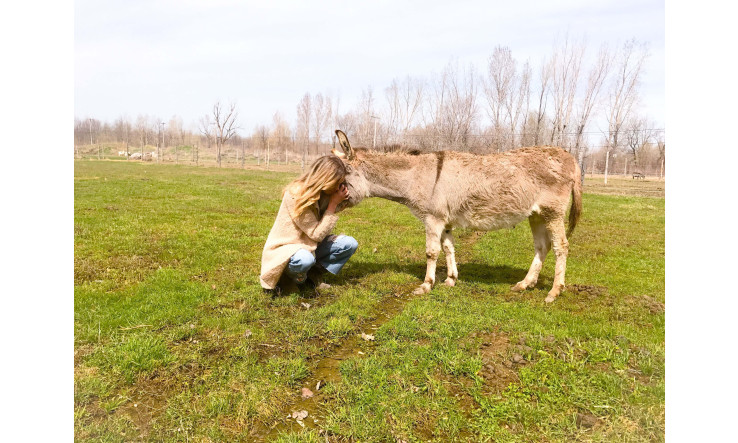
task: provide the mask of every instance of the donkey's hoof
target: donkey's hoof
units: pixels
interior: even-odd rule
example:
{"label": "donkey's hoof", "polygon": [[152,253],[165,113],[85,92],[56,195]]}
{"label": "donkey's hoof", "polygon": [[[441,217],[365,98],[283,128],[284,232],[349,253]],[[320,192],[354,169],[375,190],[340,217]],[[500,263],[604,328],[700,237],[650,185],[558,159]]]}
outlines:
{"label": "donkey's hoof", "polygon": [[545,302],[548,303],[552,303],[557,297],[557,295],[549,293],[549,295],[545,298]]}
{"label": "donkey's hoof", "polygon": [[449,287],[454,287],[457,280],[451,277],[448,277],[444,282],[445,285]]}
{"label": "donkey's hoof", "polygon": [[431,288],[431,285],[427,283],[424,283],[412,292],[415,295],[421,295],[429,293]]}
{"label": "donkey's hoof", "polygon": [[511,291],[514,292],[521,292],[527,289],[527,285],[523,282],[525,281],[521,281],[514,285],[515,286],[511,287]]}

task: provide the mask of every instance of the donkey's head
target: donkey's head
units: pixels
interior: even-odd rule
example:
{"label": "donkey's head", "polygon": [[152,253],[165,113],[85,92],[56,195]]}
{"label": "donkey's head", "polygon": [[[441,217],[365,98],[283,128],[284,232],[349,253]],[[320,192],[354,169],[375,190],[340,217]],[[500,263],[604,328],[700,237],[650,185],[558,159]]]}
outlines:
{"label": "donkey's head", "polygon": [[352,148],[346,135],[340,130],[335,131],[338,138],[340,149],[333,149],[332,153],[342,159],[346,167],[348,173],[345,178],[349,189],[348,206],[353,206],[359,203],[363,199],[370,195],[368,182],[363,172],[360,167],[361,161],[361,150],[358,152]]}

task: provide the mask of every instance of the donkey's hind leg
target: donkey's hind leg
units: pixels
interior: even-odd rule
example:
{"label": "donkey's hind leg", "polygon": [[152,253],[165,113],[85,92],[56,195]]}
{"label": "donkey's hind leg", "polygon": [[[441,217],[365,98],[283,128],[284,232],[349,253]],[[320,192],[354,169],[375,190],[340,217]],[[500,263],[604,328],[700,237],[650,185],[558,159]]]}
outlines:
{"label": "donkey's hind leg", "polygon": [[534,214],[529,217],[529,221],[534,241],[535,255],[528,272],[524,279],[511,288],[512,291],[518,292],[535,286],[537,282],[544,261],[551,247],[551,240],[544,221],[539,214]]}
{"label": "donkey's hind leg", "polygon": [[555,273],[553,286],[545,300],[546,303],[552,303],[565,287],[565,275],[569,246],[565,231],[565,225],[563,216],[547,222],[547,228],[552,240],[553,249],[556,257]]}
{"label": "donkey's hind leg", "polygon": [[446,258],[447,270],[447,277],[444,284],[451,287],[455,286],[458,279],[458,272],[455,257],[454,241],[451,227],[447,227],[443,232],[441,236],[441,243]]}

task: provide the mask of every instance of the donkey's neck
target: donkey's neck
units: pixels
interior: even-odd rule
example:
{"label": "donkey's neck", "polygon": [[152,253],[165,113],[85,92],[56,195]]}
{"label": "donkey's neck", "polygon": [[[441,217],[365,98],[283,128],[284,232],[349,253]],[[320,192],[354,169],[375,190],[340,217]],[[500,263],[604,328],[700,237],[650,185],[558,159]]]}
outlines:
{"label": "donkey's neck", "polygon": [[385,156],[383,155],[368,159],[364,164],[364,173],[368,183],[368,193],[367,197],[376,197],[383,198],[403,204],[409,205],[418,199],[417,177],[421,177],[422,173],[418,170],[419,166],[411,164],[402,160],[389,155]]}
{"label": "donkey's neck", "polygon": [[392,183],[384,183],[370,182],[369,187],[369,197],[377,197],[386,199],[404,204],[409,200],[409,196],[404,190],[394,186]]}

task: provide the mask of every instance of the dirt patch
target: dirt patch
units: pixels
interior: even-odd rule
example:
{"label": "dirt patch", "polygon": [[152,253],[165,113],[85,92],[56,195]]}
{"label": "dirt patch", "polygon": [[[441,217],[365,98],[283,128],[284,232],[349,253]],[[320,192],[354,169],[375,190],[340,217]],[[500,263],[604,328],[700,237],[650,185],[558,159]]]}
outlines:
{"label": "dirt patch", "polygon": [[507,335],[500,332],[491,332],[479,336],[481,342],[479,353],[482,360],[482,368],[478,375],[484,379],[483,394],[487,395],[492,394],[498,394],[506,389],[511,383],[515,383],[519,381],[516,366],[527,363],[519,352],[514,352],[511,359],[510,355],[512,351],[522,351],[513,347]]}
{"label": "dirt patch", "polygon": [[577,295],[582,295],[588,297],[598,297],[603,296],[608,294],[608,289],[603,286],[573,284],[571,285],[567,285],[565,289],[567,291]]}
{"label": "dirt patch", "polygon": [[[358,355],[362,346],[359,335],[353,334],[330,348],[328,355],[318,360],[311,372],[290,395],[288,403],[283,410],[278,421],[269,425],[259,423],[250,435],[257,441],[271,441],[280,433],[298,431],[303,428],[314,429],[318,428],[323,415],[320,406],[325,397],[325,388],[328,384],[337,383],[341,379],[339,367],[342,361]],[[292,417],[302,411],[307,411],[307,416],[298,420]],[[312,395],[308,396],[302,395],[308,389]]]}
{"label": "dirt patch", "polygon": [[75,373],[80,366],[82,362],[87,356],[92,354],[95,350],[95,346],[90,344],[85,345],[81,345],[74,350],[74,363]]}
{"label": "dirt patch", "polygon": [[582,413],[576,413],[576,422],[577,426],[581,428],[588,429],[594,428],[601,424],[601,420],[594,415],[588,412]]}
{"label": "dirt patch", "polygon": [[645,303],[645,305],[649,310],[652,314],[661,314],[665,312],[665,305],[659,301],[649,296],[643,295],[640,297],[641,303]]}
{"label": "dirt patch", "polygon": [[[527,364],[527,360],[520,354],[525,352],[525,346],[512,344],[507,335],[498,331],[472,334],[472,338],[480,341],[478,352],[482,362],[482,367],[477,375],[483,379],[482,394],[486,396],[500,394],[511,384],[520,381],[516,370],[519,366]],[[454,376],[439,372],[435,373],[435,377],[443,382],[449,393],[457,399],[457,403],[461,410],[469,416],[479,405],[469,393],[472,389],[474,382],[471,378]]]}
{"label": "dirt patch", "polygon": [[128,394],[129,400],[115,412],[128,416],[138,429],[140,438],[146,440],[152,424],[167,408],[169,398],[177,392],[182,385],[201,378],[204,372],[203,366],[195,362],[191,362],[181,366],[176,372],[177,376],[172,378],[171,373],[157,371],[146,377],[139,377]]}

